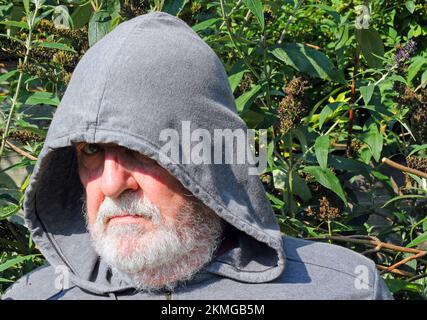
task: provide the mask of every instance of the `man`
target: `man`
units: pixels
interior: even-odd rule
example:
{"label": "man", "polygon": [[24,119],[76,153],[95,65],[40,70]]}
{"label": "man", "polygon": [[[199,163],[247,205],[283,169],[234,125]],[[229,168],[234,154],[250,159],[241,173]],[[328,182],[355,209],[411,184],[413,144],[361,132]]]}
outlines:
{"label": "man", "polygon": [[[26,220],[34,239],[48,263],[19,280],[3,296],[8,299],[387,299],[391,296],[371,260],[342,247],[282,236],[270,205],[258,176],[249,174],[249,164],[223,161],[219,163],[196,163],[186,150],[198,141],[184,139],[187,123],[192,131],[201,129],[204,136],[214,135],[215,129],[248,130],[236,113],[234,101],[223,66],[212,50],[183,21],[164,13],[150,13],[123,23],[92,47],[80,61],[53,120],[26,193],[25,210]],[[172,149],[165,151],[165,141],[178,148],[178,157]],[[173,131],[182,139],[172,143]],[[220,151],[221,160],[227,157],[226,151]]]}

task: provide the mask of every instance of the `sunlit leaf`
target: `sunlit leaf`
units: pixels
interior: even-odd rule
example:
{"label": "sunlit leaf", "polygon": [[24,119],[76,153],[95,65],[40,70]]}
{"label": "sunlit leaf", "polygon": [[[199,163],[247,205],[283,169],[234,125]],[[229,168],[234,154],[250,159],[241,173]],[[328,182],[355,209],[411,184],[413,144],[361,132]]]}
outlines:
{"label": "sunlit leaf", "polygon": [[288,43],[276,46],[272,51],[272,54],[279,60],[301,72],[304,72],[312,76],[327,80],[343,83],[345,82],[344,76],[342,71],[337,69],[326,55],[320,51],[314,49],[299,43]]}
{"label": "sunlit leaf", "polygon": [[343,201],[347,206],[347,200],[343,190],[340,183],[338,179],[334,174],[329,168],[322,168],[319,166],[308,166],[303,169],[303,171],[310,174],[315,177],[316,181],[325,187],[337,194]]}
{"label": "sunlit leaf", "polygon": [[263,30],[265,26],[263,9],[263,5],[261,0],[243,0],[243,2],[250,10],[255,16],[257,19],[261,27],[261,30]]}

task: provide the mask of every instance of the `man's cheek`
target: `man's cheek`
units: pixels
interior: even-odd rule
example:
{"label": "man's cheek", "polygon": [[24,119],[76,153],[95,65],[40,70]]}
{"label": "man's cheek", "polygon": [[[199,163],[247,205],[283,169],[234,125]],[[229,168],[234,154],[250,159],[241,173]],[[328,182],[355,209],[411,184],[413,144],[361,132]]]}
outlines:
{"label": "man's cheek", "polygon": [[94,194],[94,193],[89,190],[87,190],[87,198],[86,196],[87,202],[87,207],[88,223],[92,225],[96,220],[97,214],[101,205],[105,198],[106,197],[103,197],[101,193]]}

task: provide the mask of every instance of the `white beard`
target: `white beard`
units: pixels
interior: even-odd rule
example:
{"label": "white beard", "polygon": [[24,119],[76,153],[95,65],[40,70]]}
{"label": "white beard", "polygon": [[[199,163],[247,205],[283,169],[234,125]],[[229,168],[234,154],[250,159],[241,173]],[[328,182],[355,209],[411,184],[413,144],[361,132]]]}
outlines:
{"label": "white beard", "polygon": [[[112,268],[125,275],[137,289],[150,291],[164,288],[171,290],[180,282],[189,280],[205,265],[211,261],[212,257],[220,242],[223,228],[222,220],[211,210],[206,206],[188,201],[178,213],[173,221],[164,219],[158,208],[145,197],[141,198],[132,193],[125,193],[117,200],[106,197],[99,209],[95,223],[88,226],[94,248],[103,260]],[[154,226],[148,232],[141,223],[124,223],[108,226],[107,222],[109,217],[130,214],[140,216],[151,220]]]}

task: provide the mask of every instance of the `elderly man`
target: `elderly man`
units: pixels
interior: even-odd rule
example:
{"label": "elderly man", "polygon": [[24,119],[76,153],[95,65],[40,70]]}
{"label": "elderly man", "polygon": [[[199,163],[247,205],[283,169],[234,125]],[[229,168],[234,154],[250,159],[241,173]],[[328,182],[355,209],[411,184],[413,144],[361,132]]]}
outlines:
{"label": "elderly man", "polygon": [[[79,63],[53,120],[26,194],[25,209],[26,221],[39,248],[47,260],[46,265],[28,274],[9,289],[3,298],[12,299],[387,299],[391,296],[371,260],[342,247],[282,236],[259,177],[249,173],[249,164],[230,161],[196,163],[186,150],[198,141],[184,139],[185,131],[201,129],[205,138],[217,129],[248,130],[236,113],[234,101],[223,66],[212,50],[183,21],[164,13],[150,13],[121,24],[90,49]],[[165,142],[177,148],[179,156],[171,148],[166,153]],[[173,141],[171,132],[176,132],[181,139]],[[227,157],[226,151],[220,151],[222,161]]]}

